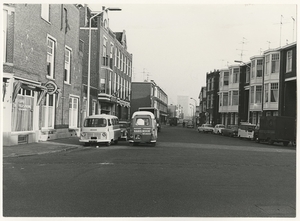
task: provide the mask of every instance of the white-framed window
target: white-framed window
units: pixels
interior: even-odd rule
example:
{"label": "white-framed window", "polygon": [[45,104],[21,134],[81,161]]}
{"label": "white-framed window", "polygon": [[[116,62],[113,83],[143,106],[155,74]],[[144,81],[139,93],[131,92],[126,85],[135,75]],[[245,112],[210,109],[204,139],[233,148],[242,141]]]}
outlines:
{"label": "white-framed window", "polygon": [[34,91],[21,88],[19,91],[15,101],[13,104],[12,113],[12,131],[32,131],[33,129],[33,122],[34,114],[33,110],[34,106]]}
{"label": "white-framed window", "polygon": [[229,72],[224,72],[224,86],[228,86],[229,82]]}
{"label": "white-framed window", "polygon": [[257,77],[262,77],[263,67],[263,60],[262,59],[258,59],[257,61],[256,76]]}
{"label": "white-framed window", "polygon": [[54,125],[55,107],[56,96],[55,94],[53,95],[46,94],[42,107],[42,128],[45,129],[54,129]]}
{"label": "white-framed window", "polygon": [[250,88],[250,103],[253,104],[254,102],[255,88],[256,87],[252,86]]}
{"label": "white-framed window", "polygon": [[55,57],[56,47],[56,43],[55,39],[52,38],[48,36],[47,41],[47,77],[55,79],[54,78],[54,65]]}
{"label": "white-framed window", "polygon": [[79,98],[77,97],[70,96],[69,101],[69,128],[78,128],[78,117],[79,111],[78,107],[79,102]]}
{"label": "white-framed window", "polygon": [[223,95],[223,106],[228,106],[228,92],[224,92]]}
{"label": "white-framed window", "polygon": [[256,67],[255,62],[257,60],[252,60],[251,65],[251,78],[253,79],[255,76],[255,65]]}
{"label": "white-framed window", "polygon": [[71,49],[69,47],[65,47],[65,63],[64,78],[64,82],[70,84],[71,82]]}
{"label": "white-framed window", "polygon": [[271,69],[271,73],[278,73],[279,71],[279,53],[275,53],[277,54],[272,54]]}
{"label": "white-framed window", "polygon": [[97,100],[92,100],[92,115],[93,115],[97,114]]}
{"label": "white-framed window", "polygon": [[232,90],[232,105],[238,105],[239,103],[239,98],[238,94],[239,96],[238,90],[234,90],[233,92]]}
{"label": "white-framed window", "polygon": [[238,83],[239,81],[239,68],[234,68],[233,71],[233,83]]}
{"label": "white-framed window", "polygon": [[41,4],[41,16],[44,20],[49,21],[50,19],[50,15],[49,17],[50,13],[50,4]]}
{"label": "white-framed window", "polygon": [[103,40],[103,50],[102,54],[103,52],[102,56],[103,58],[102,57],[103,61],[102,63],[105,67],[106,66],[108,65],[107,50],[107,39],[104,35]]}
{"label": "white-framed window", "polygon": [[127,65],[127,58],[124,54],[124,71],[125,75],[127,71],[126,63]]}
{"label": "white-framed window", "polygon": [[123,61],[123,53],[121,53],[121,65],[120,63],[121,67],[121,71],[123,71],[124,64]]}
{"label": "white-framed window", "polygon": [[270,63],[270,55],[266,55],[265,60],[265,75],[269,75],[270,73],[270,67],[269,69]]}
{"label": "white-framed window", "polygon": [[267,83],[268,84],[264,84],[264,99],[265,97],[264,101],[266,104],[269,100],[269,84]]}
{"label": "white-framed window", "polygon": [[7,36],[8,24],[7,26],[8,20],[8,11],[4,9],[3,10],[3,60],[4,64],[7,60],[6,60],[7,44]]}
{"label": "white-framed window", "polygon": [[118,68],[120,71],[121,67],[121,52],[118,48]]}
{"label": "white-framed window", "polygon": [[255,103],[261,103],[262,95],[262,86],[258,85],[257,84],[256,88]]}
{"label": "white-framed window", "polygon": [[271,94],[270,92],[271,97],[270,101],[273,102],[278,102],[278,90],[279,92],[278,87],[278,83],[271,83],[271,89],[270,87],[271,91]]}
{"label": "white-framed window", "polygon": [[101,78],[100,81],[100,93],[106,93],[106,79],[105,78]]}
{"label": "white-framed window", "polygon": [[286,66],[286,72],[291,72],[292,70],[292,50],[288,50],[290,51],[287,51],[287,55]]}
{"label": "white-framed window", "polygon": [[116,93],[117,89],[117,75],[118,74],[114,73],[114,92],[112,93]]}

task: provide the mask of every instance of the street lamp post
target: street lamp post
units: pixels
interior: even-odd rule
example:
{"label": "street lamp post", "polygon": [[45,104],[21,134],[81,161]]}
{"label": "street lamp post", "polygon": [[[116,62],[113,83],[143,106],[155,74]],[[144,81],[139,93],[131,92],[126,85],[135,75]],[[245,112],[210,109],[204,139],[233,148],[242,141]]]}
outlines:
{"label": "street lamp post", "polygon": [[[197,103],[196,99],[195,99],[191,97],[190,99],[194,100],[195,104],[194,117],[195,118],[196,118],[195,115],[197,104]],[[194,119],[193,123],[196,125],[196,119]],[[195,122],[194,123],[194,121],[195,121]]]}
{"label": "street lamp post", "polygon": [[86,110],[87,112],[87,116],[91,115],[90,114],[89,112],[90,102],[90,75],[91,51],[91,22],[93,18],[100,15],[106,11],[121,11],[121,9],[119,8],[104,8],[102,11],[98,12],[91,12],[91,14],[96,14],[89,18],[89,38],[88,45],[89,43],[88,56],[88,74],[87,91],[87,106]]}

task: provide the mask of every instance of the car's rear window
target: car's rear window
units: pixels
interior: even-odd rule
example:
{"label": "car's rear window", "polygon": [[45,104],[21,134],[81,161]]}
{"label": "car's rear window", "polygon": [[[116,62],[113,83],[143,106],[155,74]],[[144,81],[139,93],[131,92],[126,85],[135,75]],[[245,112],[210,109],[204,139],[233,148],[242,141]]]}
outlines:
{"label": "car's rear window", "polygon": [[107,125],[107,120],[103,118],[88,118],[90,119],[86,119],[84,122],[84,127],[106,127]]}
{"label": "car's rear window", "polygon": [[134,125],[137,126],[149,126],[150,124],[150,118],[146,117],[136,117],[134,120]]}

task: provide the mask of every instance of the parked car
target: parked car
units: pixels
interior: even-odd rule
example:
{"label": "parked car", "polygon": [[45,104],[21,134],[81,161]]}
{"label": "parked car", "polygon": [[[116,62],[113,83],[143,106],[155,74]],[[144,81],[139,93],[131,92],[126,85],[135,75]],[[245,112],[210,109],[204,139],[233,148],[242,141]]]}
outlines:
{"label": "parked car", "polygon": [[213,131],[214,134],[221,134],[223,128],[224,130],[225,126],[226,125],[221,124],[216,124]]}
{"label": "parked car", "polygon": [[228,125],[226,128],[222,129],[222,133],[221,134],[225,136],[236,137],[238,134],[238,125]]}
{"label": "parked car", "polygon": [[197,129],[199,133],[202,132],[208,132],[212,133],[214,129],[214,127],[210,124],[202,124],[202,125],[197,128],[199,129]]}
{"label": "parked car", "polygon": [[194,125],[192,121],[188,121],[186,125],[187,125],[187,128],[194,128]]}
{"label": "parked car", "polygon": [[120,128],[121,132],[121,135],[120,139],[122,140],[126,140],[126,142],[129,136],[130,126],[130,122],[124,121],[119,121]]}

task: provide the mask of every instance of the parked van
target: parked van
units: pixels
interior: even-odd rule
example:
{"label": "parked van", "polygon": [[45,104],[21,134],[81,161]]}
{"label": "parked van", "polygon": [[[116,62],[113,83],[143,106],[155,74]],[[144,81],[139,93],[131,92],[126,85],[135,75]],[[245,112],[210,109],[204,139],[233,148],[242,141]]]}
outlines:
{"label": "parked van", "polygon": [[80,139],[79,141],[84,143],[84,144],[88,145],[92,143],[105,143],[108,147],[112,142],[116,144],[117,144],[121,136],[119,123],[119,119],[115,116],[111,115],[102,114],[98,115],[94,115],[86,117],[83,123],[82,129],[81,130]]}
{"label": "parked van", "polygon": [[239,124],[238,133],[238,137],[241,138],[247,138],[253,140],[254,138],[254,133],[256,125],[254,124],[247,123],[241,122],[240,126]]}
{"label": "parked van", "polygon": [[137,111],[133,113],[131,121],[130,130],[130,135],[129,142],[133,144],[134,145],[136,145],[140,143],[149,143],[153,145],[154,146],[156,145],[157,137],[157,123],[154,114],[148,111]]}

